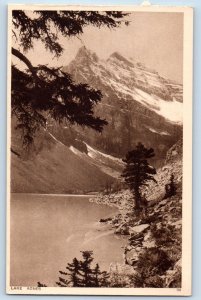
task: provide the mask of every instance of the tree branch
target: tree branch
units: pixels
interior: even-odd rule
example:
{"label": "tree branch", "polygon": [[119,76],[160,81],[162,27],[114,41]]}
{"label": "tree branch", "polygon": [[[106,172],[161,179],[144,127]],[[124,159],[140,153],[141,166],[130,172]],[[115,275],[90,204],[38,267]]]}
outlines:
{"label": "tree branch", "polygon": [[20,154],[14,150],[13,149],[11,146],[11,152],[17,156],[20,157]]}
{"label": "tree branch", "polygon": [[25,55],[24,55],[18,50],[12,47],[12,54],[22,61],[22,63],[23,61],[25,65],[26,63],[26,65],[34,76],[36,76],[36,69],[27,58]]}

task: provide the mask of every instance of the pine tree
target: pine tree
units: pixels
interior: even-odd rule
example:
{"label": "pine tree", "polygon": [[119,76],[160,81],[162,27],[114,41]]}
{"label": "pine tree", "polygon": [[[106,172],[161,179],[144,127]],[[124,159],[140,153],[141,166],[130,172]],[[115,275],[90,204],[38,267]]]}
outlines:
{"label": "pine tree", "polygon": [[[108,11],[104,12],[92,11],[33,11],[32,13],[20,10],[13,10],[12,21],[13,25],[12,29],[13,37],[15,41],[16,47],[12,47],[12,54],[19,62],[25,66],[24,70],[16,65],[12,64],[12,91],[11,95],[12,113],[16,118],[17,122],[16,128],[20,130],[23,140],[24,146],[30,145],[33,141],[39,129],[46,128],[48,119],[51,118],[55,121],[86,126],[101,132],[107,121],[94,115],[94,106],[101,101],[102,97],[101,91],[93,88],[86,84],[75,84],[70,75],[62,71],[62,68],[49,67],[45,65],[33,65],[26,55],[27,51],[34,48],[34,42],[39,41],[44,45],[45,49],[49,51],[58,58],[64,50],[59,40],[59,36],[66,38],[74,37],[82,34],[85,27],[89,25],[99,28],[104,26],[112,29],[120,26],[123,22],[128,26],[128,22],[123,20],[127,14],[120,11]],[[11,151],[15,154],[15,149]]]}
{"label": "pine tree", "polygon": [[126,156],[126,158],[122,161],[126,163],[126,164],[125,168],[122,174],[122,178],[123,176],[127,185],[128,185],[134,196],[134,208],[138,210],[142,208],[144,203],[146,202],[141,193],[141,187],[143,186],[147,186],[149,181],[151,180],[155,182],[156,182],[155,178],[152,176],[156,174],[156,169],[148,163],[147,159],[149,159],[155,156],[154,151],[152,148],[147,149],[143,144],[139,143],[138,144],[135,150],[129,151]]}
{"label": "pine tree", "polygon": [[75,258],[74,258],[72,263],[68,263],[66,267],[66,269],[70,272],[67,272],[59,271],[60,274],[66,276],[67,276],[68,279],[62,278],[64,277],[59,277],[59,281],[55,283],[59,286],[64,287],[69,286],[78,287],[82,286],[81,283],[79,276],[80,276],[80,262]]}
{"label": "pine tree", "polygon": [[92,270],[91,264],[93,260],[92,254],[94,253],[91,251],[81,251],[83,257],[83,261],[80,262],[81,267],[82,279],[82,283],[84,287],[91,287],[95,286],[94,273],[93,268]]}
{"label": "pine tree", "polygon": [[72,262],[67,264],[66,269],[68,270],[67,272],[59,271],[59,273],[64,276],[63,277],[59,276],[59,281],[56,282],[57,285],[61,287],[65,287],[69,286],[76,287],[104,287],[109,286],[109,274],[105,271],[101,271],[99,266],[97,263],[93,269],[92,265],[91,265],[94,259],[92,256],[94,252],[90,251],[81,251],[83,259],[79,261],[78,260],[77,258],[74,258]]}
{"label": "pine tree", "polygon": [[94,287],[105,287],[109,286],[109,277],[110,277],[108,273],[105,271],[100,271],[99,263],[98,265],[97,263],[94,269]]}

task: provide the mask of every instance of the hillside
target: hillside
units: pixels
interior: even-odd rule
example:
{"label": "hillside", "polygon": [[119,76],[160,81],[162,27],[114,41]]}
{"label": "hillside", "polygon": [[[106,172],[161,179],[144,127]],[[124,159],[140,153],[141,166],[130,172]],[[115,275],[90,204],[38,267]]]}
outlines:
{"label": "hillside", "polygon": [[[121,266],[121,270],[124,269],[126,274],[127,266],[131,266],[134,274],[132,278],[128,277],[125,285],[133,284],[137,287],[181,287],[181,274],[182,220],[182,142],[179,141],[168,151],[165,165],[159,170],[156,176],[157,184],[150,184],[145,191],[148,202],[146,214],[136,214],[133,210],[133,197],[129,190],[123,190],[117,193],[108,195],[103,195],[98,198],[91,199],[91,201],[117,206],[120,213],[113,218],[100,221],[106,222],[112,225],[115,233],[128,236],[128,243],[124,250],[124,255],[125,265]],[[170,197],[165,198],[165,184],[169,183],[170,177],[173,173],[175,180],[176,194]]]}
{"label": "hillside", "polygon": [[[23,156],[19,157],[13,154],[11,158],[11,167],[12,171],[11,184],[11,192],[36,193],[86,193],[86,192],[103,190],[107,184],[111,184],[115,181],[115,177],[108,175],[109,171],[104,169],[104,162],[100,162],[96,164],[95,159],[91,158],[84,153],[77,151],[76,154],[74,148],[70,148],[57,140],[49,133],[46,132],[40,135],[42,147],[38,140],[37,148],[31,151],[32,152],[31,159],[29,153],[24,152],[23,154],[18,149],[19,141],[13,141],[14,148]],[[113,172],[115,173],[115,168],[112,160]],[[108,160],[112,159],[107,158],[107,164],[109,164]]]}

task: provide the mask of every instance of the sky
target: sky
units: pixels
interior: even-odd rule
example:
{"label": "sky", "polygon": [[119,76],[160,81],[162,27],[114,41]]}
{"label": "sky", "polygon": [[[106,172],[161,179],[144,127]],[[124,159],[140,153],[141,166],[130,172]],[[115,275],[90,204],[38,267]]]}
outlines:
{"label": "sky", "polygon": [[84,33],[77,38],[60,38],[60,42],[65,49],[63,53],[58,59],[53,57],[53,55],[44,49],[44,45],[38,42],[34,44],[34,50],[30,50],[26,55],[31,61],[33,65],[42,64],[47,64],[50,66],[66,66],[76,55],[79,48],[84,45],[89,49],[95,52],[102,59],[106,59],[114,52],[118,52],[126,57],[145,64],[146,66],[158,71],[161,76],[174,80],[182,84],[183,70],[183,13],[170,13],[148,12],[132,12],[126,19],[130,21],[130,26],[121,25],[119,28],[113,29],[103,28],[99,29],[91,26],[85,27]]}

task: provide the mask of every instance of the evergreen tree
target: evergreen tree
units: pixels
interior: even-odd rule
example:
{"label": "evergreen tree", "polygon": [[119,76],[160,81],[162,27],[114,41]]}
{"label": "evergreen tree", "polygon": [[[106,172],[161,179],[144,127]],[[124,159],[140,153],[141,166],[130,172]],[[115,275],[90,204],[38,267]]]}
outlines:
{"label": "evergreen tree", "polygon": [[[101,91],[92,88],[87,84],[75,84],[69,74],[63,72],[61,68],[49,67],[45,65],[33,65],[26,55],[27,51],[34,48],[34,42],[39,41],[44,45],[45,49],[50,51],[54,55],[58,57],[62,54],[64,49],[59,41],[59,35],[67,39],[76,36],[80,36],[87,24],[98,28],[102,27],[115,28],[120,26],[122,22],[128,25],[128,22],[123,21],[124,17],[128,14],[117,11],[108,11],[104,12],[92,11],[42,11],[38,10],[31,13],[26,11],[18,10],[13,10],[12,21],[13,24],[12,31],[16,46],[12,47],[12,54],[19,62],[25,66],[25,69],[19,68],[18,65],[12,65],[12,91],[11,95],[12,113],[17,118],[17,124],[16,128],[20,130],[22,135],[24,145],[27,146],[32,143],[37,132],[41,128],[46,128],[49,117],[59,122],[64,122],[88,127],[101,132],[107,121],[94,115],[94,106],[101,101],[102,97]],[[11,151],[15,154],[15,149]]]}
{"label": "evergreen tree", "polygon": [[94,274],[94,270],[92,269],[91,264],[93,260],[92,254],[94,253],[91,251],[81,251],[83,257],[83,261],[80,261],[81,270],[82,276],[82,283],[84,287],[91,287],[95,286]]}
{"label": "evergreen tree", "polygon": [[40,283],[42,282],[37,282],[37,286],[40,287],[47,287],[47,285]]}
{"label": "evergreen tree", "polygon": [[93,273],[94,273],[94,287],[105,287],[109,286],[109,277],[110,277],[108,273],[105,271],[100,271],[100,269],[99,264],[96,264],[96,268],[95,266]]}
{"label": "evergreen tree", "polygon": [[67,272],[59,271],[60,274],[68,277],[68,280],[63,278],[64,277],[59,277],[59,281],[55,283],[59,286],[67,286],[72,285],[70,286],[77,287],[82,286],[80,280],[79,276],[80,274],[80,262],[75,258],[74,258],[72,263],[68,263],[66,267],[66,269],[70,272]]}
{"label": "evergreen tree", "polygon": [[143,144],[139,143],[138,144],[135,150],[129,151],[126,156],[126,158],[122,161],[126,163],[126,165],[122,175],[125,179],[126,184],[128,185],[134,196],[134,202],[135,200],[134,207],[136,209],[141,209],[144,205],[146,202],[144,198],[141,194],[141,188],[142,186],[146,186],[148,185],[148,181],[153,180],[151,181],[157,182],[156,181],[153,176],[154,175],[156,174],[156,169],[148,163],[147,159],[149,159],[155,156],[154,151],[152,148],[147,149]]}
{"label": "evergreen tree", "polygon": [[95,287],[99,287],[99,277],[101,273],[100,270],[99,264],[96,264],[96,266],[94,270],[94,285]]}
{"label": "evergreen tree", "polygon": [[62,275],[66,277],[64,278],[60,276],[59,281],[55,283],[61,287],[65,287],[69,286],[76,287],[103,287],[109,286],[109,274],[105,271],[101,271],[99,266],[97,263],[94,268],[92,267],[93,257],[92,258],[93,252],[91,251],[81,251],[83,259],[83,260],[78,261],[75,257],[72,262],[67,264],[66,269],[69,271],[65,272],[61,271],[58,272]]}

